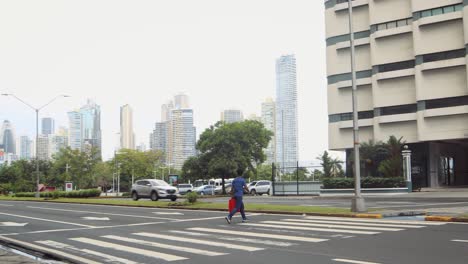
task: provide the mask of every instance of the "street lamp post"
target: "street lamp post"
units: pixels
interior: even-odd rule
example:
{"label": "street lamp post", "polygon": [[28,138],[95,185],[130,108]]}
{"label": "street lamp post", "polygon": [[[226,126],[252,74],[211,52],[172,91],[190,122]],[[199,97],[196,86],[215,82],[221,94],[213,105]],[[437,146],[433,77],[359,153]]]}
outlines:
{"label": "street lamp post", "polygon": [[360,172],[359,137],[358,113],[357,104],[357,89],[356,80],[355,57],[354,32],[353,29],[353,19],[352,0],[348,0],[349,26],[349,30],[351,57],[351,64],[352,86],[352,97],[353,119],[353,144],[354,148],[355,186],[355,195],[352,200],[352,204],[351,209],[354,212],[363,212],[367,211],[364,199],[361,195]]}
{"label": "street lamp post", "polygon": [[49,102],[42,106],[38,108],[35,107],[16,96],[17,95],[4,93],[2,96],[10,96],[16,99],[21,102],[35,111],[36,115],[36,148],[35,146],[36,152],[36,192],[35,197],[38,198],[40,197],[39,190],[40,179],[39,174],[39,164],[38,149],[39,131],[39,127],[38,123],[39,123],[38,119],[39,115],[39,111],[60,97],[71,97],[67,95],[59,95],[50,100]]}

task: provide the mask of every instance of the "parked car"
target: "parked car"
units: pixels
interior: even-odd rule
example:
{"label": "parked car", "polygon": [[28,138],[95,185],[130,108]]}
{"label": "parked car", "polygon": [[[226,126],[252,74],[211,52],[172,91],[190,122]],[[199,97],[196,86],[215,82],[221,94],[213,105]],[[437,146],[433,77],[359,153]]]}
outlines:
{"label": "parked car", "polygon": [[215,186],[213,185],[203,185],[199,187],[198,188],[196,192],[198,193],[196,194],[205,195],[211,195],[215,194]]}
{"label": "parked car", "polygon": [[250,194],[254,195],[259,194],[268,194],[270,191],[271,185],[271,181],[264,180],[260,180],[252,184],[248,187]]}
{"label": "parked car", "polygon": [[177,187],[180,194],[185,194],[189,193],[193,191],[193,185],[191,184],[178,184]]}
{"label": "parked car", "polygon": [[141,198],[149,198],[153,201],[157,201],[159,199],[171,199],[171,201],[176,201],[179,195],[177,188],[171,186],[166,182],[162,180],[148,179],[141,179],[143,180],[138,180],[132,185],[131,194],[133,200],[137,200]]}
{"label": "parked car", "polygon": [[[231,183],[226,183],[225,186],[226,193],[229,193],[231,191],[232,185]],[[216,186],[215,189],[215,194],[222,194],[222,185],[218,186]]]}
{"label": "parked car", "polygon": [[[256,184],[257,182],[258,181],[253,181],[247,184],[247,189],[250,190],[250,187]],[[248,193],[245,189],[243,190],[244,194],[247,194]]]}

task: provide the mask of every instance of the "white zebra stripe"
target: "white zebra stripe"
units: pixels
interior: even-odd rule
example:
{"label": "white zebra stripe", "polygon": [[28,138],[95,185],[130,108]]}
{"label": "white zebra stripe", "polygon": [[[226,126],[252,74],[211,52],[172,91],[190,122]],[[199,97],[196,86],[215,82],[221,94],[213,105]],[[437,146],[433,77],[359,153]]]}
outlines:
{"label": "white zebra stripe", "polygon": [[327,239],[312,238],[306,237],[293,236],[281,235],[270,234],[262,233],[257,233],[249,232],[235,231],[219,229],[201,228],[189,228],[186,230],[191,230],[195,231],[204,232],[217,233],[235,235],[243,236],[256,237],[268,238],[284,240],[296,241],[307,242],[321,242],[329,240]]}
{"label": "white zebra stripe", "polygon": [[192,248],[182,247],[171,245],[158,243],[154,242],[135,239],[111,235],[102,236],[102,237],[126,242],[134,243],[146,246],[149,246],[179,251],[191,253],[208,256],[216,256],[225,255],[229,253],[224,253],[211,251],[201,250]]}
{"label": "white zebra stripe", "polygon": [[245,223],[239,225],[255,226],[260,227],[265,227],[281,229],[289,229],[300,230],[315,231],[328,232],[343,233],[358,234],[362,234],[371,235],[380,234],[380,232],[361,231],[357,230],[338,229],[318,228],[307,227],[297,226],[285,226],[266,224]]}
{"label": "white zebra stripe", "polygon": [[334,224],[325,224],[305,223],[290,222],[278,221],[263,221],[260,223],[273,224],[285,225],[300,226],[323,227],[330,228],[340,228],[362,230],[384,231],[402,231],[405,229],[389,228],[377,227],[357,226],[336,225]]}
{"label": "white zebra stripe", "polygon": [[402,225],[392,224],[387,224],[367,223],[363,222],[361,223],[357,222],[339,221],[333,221],[333,222],[321,220],[313,220],[293,219],[283,219],[281,220],[293,222],[315,223],[336,224],[357,225],[371,226],[382,227],[387,227],[408,228],[422,228],[426,226],[416,225],[408,225],[400,224]]}
{"label": "white zebra stripe", "polygon": [[375,223],[379,223],[398,224],[419,225],[425,225],[423,226],[434,225],[443,225],[447,224],[443,222],[423,221],[401,221],[397,220],[375,219],[355,218],[333,217],[309,216],[308,216],[304,218],[307,219],[320,220],[341,221],[358,222]]}
{"label": "white zebra stripe", "polygon": [[188,259],[183,257],[153,251],[145,250],[133,247],[129,247],[112,243],[81,237],[76,238],[70,238],[70,240],[76,241],[101,247],[108,248],[120,251],[143,255],[149,257],[166,260],[167,261],[172,261],[183,260]]}
{"label": "white zebra stripe", "polygon": [[[264,240],[252,238],[239,237],[229,236],[221,236],[217,235],[215,238],[217,239],[230,241],[234,241],[238,242],[247,243],[262,244],[271,246],[288,247],[297,244],[286,242],[277,241],[269,240]],[[181,231],[175,230],[171,230],[168,232],[179,234],[192,236],[201,237],[211,237],[216,235],[211,233],[210,234],[206,234],[195,232]]]}
{"label": "white zebra stripe", "polygon": [[219,247],[249,251],[249,252],[263,250],[263,248],[261,248],[239,245],[231,244],[216,242],[207,240],[203,240],[181,237],[177,237],[159,234],[142,232],[143,233],[134,233],[134,235],[149,237],[153,238],[157,238],[176,241],[182,242],[199,244],[203,245]]}
{"label": "white zebra stripe", "polygon": [[77,248],[71,245],[50,240],[46,240],[44,241],[36,241],[34,242],[38,243],[52,247],[59,249],[65,249],[81,253],[82,252],[92,255],[98,256],[99,257],[103,259],[107,262],[117,263],[128,264],[140,264],[137,262],[117,257],[102,253],[91,250]]}

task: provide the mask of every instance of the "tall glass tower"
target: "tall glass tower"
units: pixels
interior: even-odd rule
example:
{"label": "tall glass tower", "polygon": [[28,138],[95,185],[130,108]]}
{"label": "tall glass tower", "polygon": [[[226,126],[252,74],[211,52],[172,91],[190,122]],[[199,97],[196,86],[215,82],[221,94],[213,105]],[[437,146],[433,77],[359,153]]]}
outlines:
{"label": "tall glass tower", "polygon": [[276,131],[275,135],[276,139],[276,162],[283,168],[285,172],[289,172],[295,170],[296,164],[299,159],[298,154],[298,148],[297,95],[296,64],[295,55],[285,55],[276,60]]}
{"label": "tall glass tower", "polygon": [[[80,113],[82,117],[82,142],[85,146],[89,146],[98,149],[97,157],[101,157],[101,139],[100,116],[100,106],[91,100],[88,99],[87,104],[80,108]],[[82,150],[84,150],[83,147],[82,145]]]}
{"label": "tall glass tower", "polygon": [[1,145],[3,145],[4,152],[8,154],[9,153],[16,154],[16,146],[15,133],[12,125],[10,121],[8,120],[4,120],[0,133],[0,141]]}
{"label": "tall glass tower", "polygon": [[[261,121],[266,129],[274,133],[276,129],[276,124],[275,120],[276,118],[275,103],[272,98],[267,98],[261,105],[262,114],[261,117]],[[276,161],[276,143],[275,134],[274,134],[268,146],[265,150],[265,153],[267,157],[266,162],[268,165]]]}

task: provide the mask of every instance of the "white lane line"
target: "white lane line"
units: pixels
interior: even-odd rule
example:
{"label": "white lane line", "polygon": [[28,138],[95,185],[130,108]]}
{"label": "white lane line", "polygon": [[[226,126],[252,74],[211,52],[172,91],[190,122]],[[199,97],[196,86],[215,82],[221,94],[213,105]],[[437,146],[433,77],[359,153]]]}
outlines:
{"label": "white lane line", "polygon": [[208,232],[218,234],[226,234],[244,236],[255,237],[268,238],[284,240],[296,241],[307,242],[321,242],[328,241],[328,239],[323,239],[304,237],[294,236],[280,235],[261,233],[246,232],[238,231],[225,230],[221,229],[199,228],[197,227],[195,228],[189,228],[186,230],[190,230],[202,232]]}
{"label": "white lane line", "polygon": [[153,212],[153,214],[164,215],[184,215],[183,213],[177,212]]}
{"label": "white lane line", "polygon": [[204,250],[194,249],[196,248],[181,247],[172,245],[164,244],[148,241],[142,240],[123,237],[111,235],[105,235],[107,236],[102,236],[102,237],[115,240],[133,243],[145,246],[149,246],[179,251],[202,255],[209,256],[214,256],[227,255],[228,253],[217,252]]}
{"label": "white lane line", "polygon": [[225,248],[242,250],[252,252],[252,251],[256,251],[263,250],[263,248],[260,248],[240,245],[223,243],[206,240],[193,239],[189,238],[181,237],[177,237],[152,233],[149,233],[144,232],[140,233],[134,233],[134,235],[142,236],[146,237],[157,238],[176,241],[182,242],[199,244],[208,246],[221,247]]}
{"label": "white lane line", "polygon": [[337,224],[356,225],[370,226],[383,227],[387,227],[408,228],[422,228],[426,226],[416,225],[407,225],[387,224],[367,223],[350,222],[342,221],[337,221],[329,222],[331,221],[312,220],[292,219],[281,219],[284,221],[294,222],[313,223]]}
{"label": "white lane line", "polygon": [[357,230],[338,229],[318,228],[307,227],[293,226],[284,226],[276,225],[264,224],[246,223],[244,223],[239,225],[243,225],[249,226],[264,227],[282,229],[304,230],[311,231],[332,232],[339,233],[361,234],[365,234],[370,235],[380,234],[380,232],[361,231]]}
{"label": "white lane line", "polygon": [[401,221],[397,220],[375,219],[367,219],[361,218],[357,219],[353,218],[335,217],[332,217],[308,216],[304,218],[307,219],[321,220],[340,221],[361,222],[381,223],[398,224],[419,225],[443,225],[447,224],[445,222],[421,221]]}
{"label": "white lane line", "polygon": [[378,264],[380,263],[373,262],[361,261],[346,259],[333,259],[333,261],[340,262],[350,263],[359,264]]}
{"label": "white lane line", "polygon": [[[217,235],[219,236],[215,236],[216,239],[246,243],[261,244],[272,246],[287,247],[292,246],[297,244],[287,242],[283,242],[270,240],[264,240],[251,238],[237,237],[231,237],[221,236]],[[170,230],[169,232],[177,234],[193,236],[198,237],[212,237],[215,235],[213,234],[206,234],[194,232],[182,231],[174,230]]]}
{"label": "white lane line", "polygon": [[8,243],[13,243],[36,251],[45,253],[58,255],[68,260],[72,260],[78,262],[78,263],[93,264],[101,264],[101,262],[98,262],[84,258],[66,253],[64,252],[49,248],[36,245],[36,244],[29,243],[6,237],[0,236],[0,240],[10,242]]}
{"label": "white lane line", "polygon": [[0,222],[0,227],[5,226],[5,227],[8,226],[24,226],[28,224],[29,223],[25,223],[9,222]]}
{"label": "white lane line", "polygon": [[14,217],[30,219],[42,221],[58,223],[69,225],[72,225],[86,227],[93,228],[94,226],[89,225],[85,225],[76,223],[66,222],[59,221],[47,219],[32,217],[19,215],[13,214],[4,213],[0,213],[2,215],[14,216]]}
{"label": "white lane line", "polygon": [[188,258],[178,256],[152,251],[131,247],[121,245],[87,238],[81,237],[76,238],[70,238],[70,240],[76,241],[97,246],[111,249],[121,251],[142,255],[149,257],[166,260],[167,261],[171,261],[184,260]]}
{"label": "white lane line", "polygon": [[325,224],[305,223],[290,222],[278,221],[263,221],[260,223],[273,224],[282,225],[303,226],[319,227],[334,228],[340,228],[362,230],[384,231],[403,231],[404,229],[391,228],[377,227],[357,226],[338,225],[332,224]]}
{"label": "white lane line", "polygon": [[468,243],[468,240],[450,240],[453,242],[457,242]]}
{"label": "white lane line", "polygon": [[103,221],[108,221],[111,219],[107,217],[80,217],[83,219],[88,220]]}
{"label": "white lane line", "polygon": [[83,254],[83,253],[97,256],[101,258],[104,262],[118,263],[127,264],[140,264],[137,262],[117,257],[87,249],[83,249],[77,248],[71,245],[54,241],[50,240],[46,240],[44,241],[34,241],[37,243],[41,244],[58,249],[65,249],[70,251],[74,251]]}
{"label": "white lane line", "polygon": [[10,207],[14,206],[12,205],[0,204],[0,206]]}
{"label": "white lane line", "polygon": [[85,211],[74,210],[62,209],[58,209],[45,207],[41,207],[27,206],[29,208],[45,210],[60,211],[78,213],[96,214],[105,215],[118,216],[122,216],[136,218],[145,218],[149,219],[166,220],[174,220],[173,218],[169,218],[155,217],[149,216],[133,215],[121,214],[107,213],[103,212]]}

